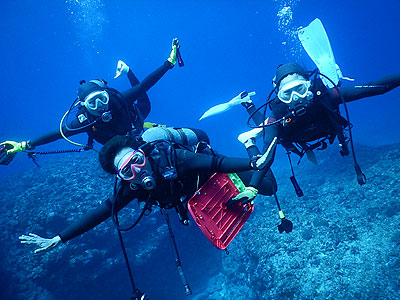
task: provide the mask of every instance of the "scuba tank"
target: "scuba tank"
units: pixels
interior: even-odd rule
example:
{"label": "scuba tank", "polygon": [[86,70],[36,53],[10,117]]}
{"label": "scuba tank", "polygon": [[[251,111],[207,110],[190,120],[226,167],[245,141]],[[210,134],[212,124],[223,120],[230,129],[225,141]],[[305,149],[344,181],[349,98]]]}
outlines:
{"label": "scuba tank", "polygon": [[159,140],[164,140],[176,143],[185,146],[193,147],[197,145],[200,141],[204,141],[209,144],[209,139],[207,135],[204,131],[198,129],[188,128],[164,127],[154,127],[146,130],[142,135],[142,139],[146,142],[153,142]]}

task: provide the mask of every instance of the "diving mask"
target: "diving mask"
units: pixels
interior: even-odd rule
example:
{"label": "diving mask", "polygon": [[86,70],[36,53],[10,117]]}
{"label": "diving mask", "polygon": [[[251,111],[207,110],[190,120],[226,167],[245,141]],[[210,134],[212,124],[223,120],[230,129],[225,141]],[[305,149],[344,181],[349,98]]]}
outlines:
{"label": "diving mask", "polygon": [[139,149],[139,150],[130,151],[125,154],[121,159],[118,164],[118,167],[117,176],[121,179],[125,181],[130,181],[134,179],[141,171],[142,169],[146,164],[146,157],[143,151]]}
{"label": "diving mask", "polygon": [[91,113],[95,115],[100,115],[105,111],[108,109],[109,100],[109,96],[107,92],[105,91],[94,91],[85,97],[83,104],[88,110]]}
{"label": "diving mask", "polygon": [[129,181],[132,189],[137,189],[138,186],[140,186],[146,190],[150,190],[154,189],[156,185],[156,181],[152,174],[151,169],[151,165],[146,164],[147,160],[145,154],[142,150],[134,150],[130,148],[124,148],[116,157],[114,161],[115,166],[117,166],[117,177],[124,181]]}
{"label": "diving mask", "polygon": [[292,102],[292,101],[296,101],[300,98],[304,99],[304,98],[308,97],[311,93],[309,89],[311,85],[310,81],[302,80],[303,79],[299,80],[295,80],[291,81],[284,85],[280,88],[278,94],[278,98],[283,102],[288,104]]}

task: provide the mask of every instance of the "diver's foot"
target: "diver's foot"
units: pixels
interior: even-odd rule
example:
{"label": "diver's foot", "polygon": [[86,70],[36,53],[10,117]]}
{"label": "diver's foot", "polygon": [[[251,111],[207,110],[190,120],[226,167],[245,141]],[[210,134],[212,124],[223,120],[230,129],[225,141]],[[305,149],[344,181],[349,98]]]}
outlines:
{"label": "diver's foot", "polygon": [[247,110],[255,105],[253,103],[250,99],[250,101],[242,102],[241,105],[244,106]]}
{"label": "diver's foot", "polygon": [[238,136],[238,140],[242,143],[244,144],[251,139],[256,139],[261,135],[263,128],[255,128],[251,130],[243,133]]}
{"label": "diver's foot", "polygon": [[248,93],[247,91],[243,91],[227,103],[231,106],[240,105],[238,104],[246,105],[243,103],[247,103],[252,104],[252,101],[250,97],[256,94],[257,93],[253,92]]}

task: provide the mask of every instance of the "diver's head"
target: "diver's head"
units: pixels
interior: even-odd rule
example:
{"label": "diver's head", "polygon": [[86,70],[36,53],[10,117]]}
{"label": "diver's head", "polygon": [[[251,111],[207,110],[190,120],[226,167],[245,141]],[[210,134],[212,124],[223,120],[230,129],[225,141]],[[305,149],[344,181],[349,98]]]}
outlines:
{"label": "diver's head", "polygon": [[312,97],[312,92],[309,90],[311,85],[309,78],[306,71],[302,67],[295,63],[288,63],[286,64],[280,65],[277,69],[275,78],[274,78],[273,82],[277,90],[277,94],[279,99],[283,102],[287,104],[303,99],[307,99]]}
{"label": "diver's head", "polygon": [[277,67],[276,74],[273,80],[273,83],[275,87],[279,90],[282,80],[286,77],[293,74],[297,74],[298,77],[301,77],[306,80],[308,77],[307,73],[301,66],[296,63],[292,62],[284,64],[282,64]]}
{"label": "diver's head", "polygon": [[101,116],[104,112],[108,110],[109,104],[109,95],[106,90],[107,86],[105,81],[100,79],[92,80],[88,82],[81,81],[81,84],[78,90],[78,96],[80,101],[83,106],[85,106],[89,113],[96,116]]}
{"label": "diver's head", "polygon": [[132,185],[141,187],[147,190],[152,190],[155,186],[155,180],[152,174],[152,169],[144,151],[138,147],[142,144],[132,137],[116,136],[104,145],[100,151],[99,156],[99,160],[102,167],[106,172],[113,174],[117,174],[117,177],[122,180],[128,182]]}

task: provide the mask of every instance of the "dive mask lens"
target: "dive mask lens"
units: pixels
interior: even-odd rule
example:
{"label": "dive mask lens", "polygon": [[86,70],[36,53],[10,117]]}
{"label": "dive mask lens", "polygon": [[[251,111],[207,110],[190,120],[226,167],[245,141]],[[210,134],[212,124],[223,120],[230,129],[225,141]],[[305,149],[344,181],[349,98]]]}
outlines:
{"label": "dive mask lens", "polygon": [[285,103],[289,103],[293,101],[294,95],[298,96],[300,98],[305,98],[307,95],[309,91],[311,84],[309,81],[301,80],[295,80],[290,82],[289,82],[280,88],[280,89],[278,93],[278,97],[281,101]]}
{"label": "dive mask lens", "polygon": [[135,150],[122,164],[119,168],[117,174],[117,176],[121,179],[126,181],[133,180],[136,176],[146,164],[146,158],[144,152],[141,150]]}
{"label": "dive mask lens", "polygon": [[84,102],[84,106],[89,110],[95,111],[99,109],[107,109],[109,101],[109,96],[107,92],[105,91],[96,91],[91,93],[85,98]]}

